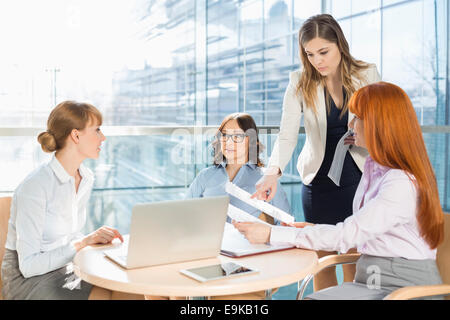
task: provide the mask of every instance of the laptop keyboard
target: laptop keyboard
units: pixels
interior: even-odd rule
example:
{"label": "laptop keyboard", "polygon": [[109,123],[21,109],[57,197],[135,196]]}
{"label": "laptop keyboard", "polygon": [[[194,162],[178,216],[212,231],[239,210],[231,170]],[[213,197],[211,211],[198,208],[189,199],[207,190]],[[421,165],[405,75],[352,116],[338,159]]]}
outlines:
{"label": "laptop keyboard", "polygon": [[127,261],[128,249],[128,247],[124,247],[120,248],[116,254],[116,256],[124,261]]}
{"label": "laptop keyboard", "polygon": [[116,249],[108,250],[110,256],[115,259],[119,261],[124,264],[126,264],[127,260],[128,251],[128,247],[123,247]]}

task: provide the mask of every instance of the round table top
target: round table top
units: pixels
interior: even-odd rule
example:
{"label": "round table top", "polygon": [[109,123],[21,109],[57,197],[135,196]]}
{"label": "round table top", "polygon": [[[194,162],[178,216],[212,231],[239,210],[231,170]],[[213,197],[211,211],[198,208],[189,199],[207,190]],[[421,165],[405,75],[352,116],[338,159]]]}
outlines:
{"label": "round table top", "polygon": [[[232,258],[221,255],[213,258],[190,261],[128,270],[118,265],[103,254],[103,250],[112,248],[119,245],[116,239],[111,245],[99,245],[87,247],[77,253],[74,259],[74,271],[81,279],[94,285],[116,291],[147,295],[181,297],[214,296],[240,294],[275,288],[291,284],[301,280],[314,271],[318,261],[317,254],[313,251],[299,249],[295,248],[281,251],[239,258]],[[227,262],[232,261],[251,268],[256,269],[260,272],[206,282],[200,282],[181,274],[179,270]]]}

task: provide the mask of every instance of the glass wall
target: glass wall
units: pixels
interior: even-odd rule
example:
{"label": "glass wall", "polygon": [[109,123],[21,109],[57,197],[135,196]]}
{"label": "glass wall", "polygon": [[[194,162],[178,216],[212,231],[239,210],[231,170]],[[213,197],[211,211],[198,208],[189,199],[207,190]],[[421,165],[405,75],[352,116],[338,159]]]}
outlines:
{"label": "glass wall", "polygon": [[[442,206],[450,212],[450,143],[448,131],[450,119],[449,92],[449,5],[447,0],[183,0],[93,0],[5,0],[0,2],[0,38],[3,42],[0,57],[0,155],[2,159],[0,193],[11,193],[27,174],[50,157],[40,150],[35,137],[43,129],[50,110],[59,102],[69,99],[91,102],[103,112],[106,137],[100,160],[85,162],[96,174],[95,187],[91,201],[86,233],[103,224],[116,225],[123,234],[128,232],[131,209],[134,203],[183,198],[186,189],[200,170],[211,164],[211,141],[214,129],[228,113],[240,111],[250,113],[262,128],[261,139],[266,148],[262,158],[267,163],[281,117],[282,102],[290,72],[299,69],[298,30],[307,18],[318,13],[330,13],[338,20],[350,45],[352,55],[357,59],[376,64],[383,79],[404,88],[412,100],[420,123],[427,129],[424,135],[429,155],[436,173]],[[294,165],[306,137],[300,133],[299,142],[282,182],[297,221],[304,219],[300,196],[301,181]],[[144,126],[167,127],[169,131],[155,134],[151,131],[134,131]]]}
{"label": "glass wall", "polygon": [[[363,1],[339,0],[333,1],[249,0],[245,1],[189,1],[185,2],[151,1],[141,1],[136,4],[140,15],[140,33],[145,34],[144,42],[148,48],[164,48],[164,59],[157,58],[152,49],[145,61],[145,68],[138,70],[125,69],[113,76],[114,90],[112,109],[108,113],[111,125],[218,125],[226,114],[239,111],[251,113],[258,125],[278,126],[281,115],[280,108],[290,72],[299,69],[298,46],[298,29],[309,16],[323,12],[330,13],[339,21],[350,45],[352,55],[356,58],[376,64],[383,80],[395,83],[405,89],[413,102],[421,125],[447,125],[449,120],[446,86],[448,63],[448,2],[441,0],[403,1],[385,1],[379,0]],[[445,186],[448,175],[444,135],[432,135],[427,141],[428,149],[438,176],[445,177],[438,182],[443,206],[447,208],[449,195]],[[282,182],[295,181],[300,184],[294,161],[289,164],[288,176]],[[291,204],[297,217],[302,218],[302,209],[298,202],[298,192],[293,191]],[[292,159],[297,158],[304,140],[300,135],[299,145]],[[165,17],[162,22],[153,20],[155,16]],[[195,166],[195,173],[202,168],[202,164]]]}

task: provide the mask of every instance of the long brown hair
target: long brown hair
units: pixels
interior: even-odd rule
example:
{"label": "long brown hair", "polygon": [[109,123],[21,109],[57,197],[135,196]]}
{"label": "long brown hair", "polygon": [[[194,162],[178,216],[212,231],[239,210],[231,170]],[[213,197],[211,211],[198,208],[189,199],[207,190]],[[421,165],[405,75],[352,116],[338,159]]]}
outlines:
{"label": "long brown hair", "polygon": [[240,129],[242,129],[249,138],[248,153],[249,162],[255,164],[259,167],[263,167],[264,165],[260,159],[259,154],[264,150],[264,146],[259,141],[258,129],[254,120],[249,113],[234,113],[225,117],[222,122],[216,133],[214,141],[212,142],[213,152],[214,161],[213,162],[216,166],[222,163],[226,159],[222,153],[221,148],[221,143],[220,139],[222,131],[225,125],[231,120],[236,120]]}
{"label": "long brown hair", "polygon": [[[336,44],[341,54],[340,70],[341,78],[346,95],[342,107],[341,116],[348,110],[347,103],[352,94],[356,91],[352,81],[352,75],[360,80],[364,80],[360,74],[361,70],[366,69],[369,65],[362,61],[354,59],[351,55],[349,50],[349,46],[342,30],[336,20],[330,14],[321,14],[313,16],[306,20],[299,31],[298,39],[299,43],[299,53],[303,68],[297,87],[297,94],[302,93],[307,106],[312,107],[316,113],[317,111],[315,102],[317,97],[317,85],[322,84],[325,88],[325,79],[311,64],[308,59],[305,49],[305,44],[317,37]],[[332,98],[327,94],[328,106]]]}
{"label": "long brown hair", "polygon": [[65,101],[58,104],[52,111],[49,116],[47,123],[47,131],[40,133],[37,139],[41,146],[44,152],[48,152],[48,153],[62,149],[65,145],[67,137],[69,136],[73,129],[82,130],[88,125],[89,121],[97,120],[98,124],[102,125],[102,116],[98,109],[91,104],[72,101]]}
{"label": "long brown hair", "polygon": [[436,178],[431,164],[428,157],[427,152],[415,111],[407,94],[399,87],[393,84],[385,82],[379,82],[364,87],[355,92],[349,102],[349,110],[364,122],[364,135],[368,151],[373,160],[384,166],[406,171],[416,186],[418,196],[417,219],[421,235],[433,250],[443,241],[444,231],[444,217],[440,204]]}

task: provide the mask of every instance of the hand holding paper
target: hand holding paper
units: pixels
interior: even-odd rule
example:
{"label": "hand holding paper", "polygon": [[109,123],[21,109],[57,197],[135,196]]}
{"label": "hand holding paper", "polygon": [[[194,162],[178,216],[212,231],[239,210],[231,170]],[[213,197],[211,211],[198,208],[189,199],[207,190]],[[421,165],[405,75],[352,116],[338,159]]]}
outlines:
{"label": "hand holding paper", "polygon": [[243,234],[248,241],[252,244],[265,244],[269,243],[270,239],[271,227],[262,224],[245,222],[243,223],[237,223],[233,224],[236,229]]}
{"label": "hand holding paper", "polygon": [[349,130],[342,136],[337,145],[335,151],[332,164],[328,173],[328,177],[338,186],[340,186],[340,180],[342,172],[344,162],[346,154],[350,146],[345,144],[345,139],[353,134],[353,130]]}
{"label": "hand holding paper", "polygon": [[291,223],[295,221],[294,217],[280,209],[264,201],[256,199],[251,199],[251,194],[242,189],[228,181],[225,186],[225,190],[230,194],[234,196],[252,206],[273,217],[273,218],[285,223]]}
{"label": "hand holding paper", "polygon": [[221,253],[233,257],[239,257],[262,253],[282,250],[295,247],[292,245],[278,245],[256,244],[252,244],[230,223],[225,223],[224,235],[221,249]]}
{"label": "hand holding paper", "polygon": [[270,226],[271,225],[262,220],[258,218],[253,216],[246,212],[230,204],[229,203],[228,210],[228,216],[233,220],[237,222],[257,222],[265,224]]}
{"label": "hand holding paper", "polygon": [[278,167],[272,167],[265,170],[263,176],[255,185],[256,191],[251,197],[252,199],[255,198],[266,201],[271,201],[275,197],[277,190],[278,179],[280,171]]}

